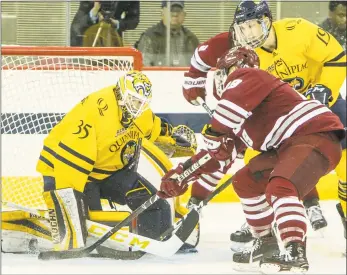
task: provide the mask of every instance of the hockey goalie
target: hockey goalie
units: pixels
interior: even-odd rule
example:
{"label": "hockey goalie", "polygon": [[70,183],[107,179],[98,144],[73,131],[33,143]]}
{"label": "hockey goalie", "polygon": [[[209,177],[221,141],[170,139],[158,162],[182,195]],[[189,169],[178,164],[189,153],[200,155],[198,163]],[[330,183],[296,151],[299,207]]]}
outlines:
{"label": "hockey goalie", "polygon": [[[138,71],[131,71],[120,77],[116,85],[104,88],[87,96],[70,111],[51,131],[44,141],[37,165],[37,171],[43,175],[43,197],[48,210],[40,212],[41,216],[21,212],[16,216],[14,212],[4,212],[2,227],[3,231],[2,252],[22,252],[54,250],[61,251],[85,247],[91,236],[97,238],[126,217],[130,212],[117,211],[119,206],[125,206],[134,210],[156,193],[158,186],[148,180],[155,178],[158,185],[162,176],[173,166],[168,158],[193,156],[197,148],[194,132],[184,125],[174,127],[153,113],[149,107],[152,96],[152,85],[147,76]],[[175,216],[182,216],[189,211],[172,200],[159,200],[141,214],[137,218],[129,227],[131,232],[155,240],[175,222]],[[127,247],[125,240],[130,233],[122,231],[116,236],[110,239],[119,244],[112,248],[129,251],[130,247],[142,246],[138,238],[131,239]],[[193,249],[198,243],[198,229],[192,233],[192,241],[181,246],[180,250]],[[98,248],[99,254],[109,254],[111,249],[106,245]],[[106,207],[101,203],[105,200],[109,202]]]}

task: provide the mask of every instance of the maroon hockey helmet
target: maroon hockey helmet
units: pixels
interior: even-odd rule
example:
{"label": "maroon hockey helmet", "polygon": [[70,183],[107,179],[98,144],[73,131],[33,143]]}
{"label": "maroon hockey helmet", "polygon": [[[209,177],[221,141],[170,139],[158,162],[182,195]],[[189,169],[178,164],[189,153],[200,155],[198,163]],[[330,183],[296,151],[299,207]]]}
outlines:
{"label": "maroon hockey helmet", "polygon": [[213,93],[215,97],[219,100],[222,95],[224,91],[224,84],[227,78],[229,73],[229,69],[233,66],[237,68],[255,68],[259,67],[260,62],[257,54],[249,47],[234,47],[223,54],[218,61],[216,67],[217,69],[214,75],[214,84]]}
{"label": "maroon hockey helmet", "polygon": [[255,51],[248,47],[235,47],[231,49],[224,53],[218,61],[216,66],[218,70],[223,70],[228,71],[229,69],[230,68],[234,66],[238,68],[258,68],[260,63],[259,58]]}

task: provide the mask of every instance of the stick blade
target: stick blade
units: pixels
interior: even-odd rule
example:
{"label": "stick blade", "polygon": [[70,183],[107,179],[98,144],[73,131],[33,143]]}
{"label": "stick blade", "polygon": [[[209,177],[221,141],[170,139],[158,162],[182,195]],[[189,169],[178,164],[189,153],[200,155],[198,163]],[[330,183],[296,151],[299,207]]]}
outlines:
{"label": "stick blade", "polygon": [[84,249],[74,249],[76,250],[58,251],[50,251],[40,252],[38,256],[38,259],[41,260],[60,260],[64,259],[81,258],[86,256],[90,253]]}

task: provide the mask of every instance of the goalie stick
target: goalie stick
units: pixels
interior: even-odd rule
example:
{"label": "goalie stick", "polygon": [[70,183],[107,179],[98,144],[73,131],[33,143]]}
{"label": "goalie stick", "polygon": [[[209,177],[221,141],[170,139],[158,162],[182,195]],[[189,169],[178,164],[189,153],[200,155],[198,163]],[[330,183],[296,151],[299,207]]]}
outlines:
{"label": "goalie stick", "polygon": [[[106,257],[117,259],[137,259],[146,253],[168,258],[175,254],[184,243],[194,229],[199,219],[199,215],[197,211],[191,211],[184,216],[185,223],[183,225],[181,221],[176,222],[180,224],[174,226],[177,230],[174,235],[165,241],[160,241],[164,238],[163,233],[157,240],[146,237],[120,229],[115,239],[114,237],[107,240],[109,246],[105,246],[101,253]],[[26,207],[13,203],[6,202],[5,205],[21,212],[16,215],[19,221],[25,218],[38,218],[48,220],[47,210],[38,210]],[[89,237],[94,238],[98,238],[101,231],[108,231],[113,227],[96,222],[87,219],[86,224]],[[125,251],[116,249],[117,245],[119,245],[130,248],[133,247],[138,249],[138,251]]]}
{"label": "goalie stick", "polygon": [[[140,258],[146,253],[148,253],[162,257],[169,257],[174,255],[185,242],[185,241],[191,234],[199,220],[199,210],[206,205],[216,196],[228,187],[232,183],[231,178],[221,185],[205,199],[192,209],[183,217],[167,230],[156,240],[148,238],[133,233],[123,232],[128,234],[127,240],[137,239],[139,243],[145,242],[149,244],[148,246],[139,248],[139,251],[124,251],[108,248],[102,251],[103,257],[118,259],[134,260]],[[8,207],[18,210],[29,213],[35,217],[44,219],[48,219],[48,216],[45,210],[38,210],[26,207],[10,202],[2,202]],[[87,220],[87,224],[101,226],[105,229],[111,229],[108,226]],[[176,231],[173,236],[167,239],[166,238],[171,235],[175,231]],[[99,256],[93,256],[94,257],[101,257]],[[122,242],[124,244],[123,239]]]}
{"label": "goalie stick", "polygon": [[[38,258],[42,260],[57,259],[64,259],[79,258],[87,256],[97,247],[99,246],[108,239],[116,232],[123,227],[127,225],[136,217],[156,202],[160,197],[156,194],[155,194],[134,211],[126,218],[102,236],[96,242],[89,246],[81,249],[77,249],[62,251],[51,251],[41,252],[38,257]],[[204,164],[212,158],[208,154],[205,157],[201,159],[188,168],[180,175],[174,175],[177,181],[181,182],[193,173],[198,169]]]}

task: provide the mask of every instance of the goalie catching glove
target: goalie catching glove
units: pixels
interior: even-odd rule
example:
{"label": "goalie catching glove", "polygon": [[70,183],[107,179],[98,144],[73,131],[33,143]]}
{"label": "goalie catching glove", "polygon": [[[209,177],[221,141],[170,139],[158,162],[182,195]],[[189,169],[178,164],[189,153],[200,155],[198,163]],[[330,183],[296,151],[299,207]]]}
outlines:
{"label": "goalie catching glove", "polygon": [[161,118],[162,122],[162,130],[161,134],[154,143],[157,147],[163,151],[169,158],[184,157],[189,157],[194,155],[196,151],[197,147],[197,143],[194,131],[188,127],[184,125],[179,125],[173,128],[165,119]]}

